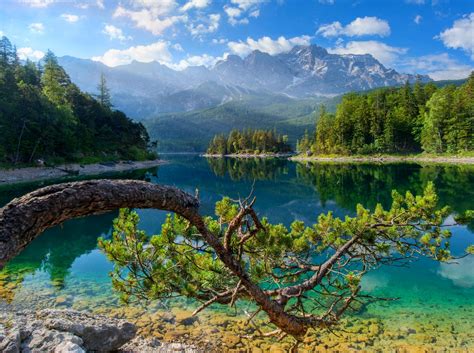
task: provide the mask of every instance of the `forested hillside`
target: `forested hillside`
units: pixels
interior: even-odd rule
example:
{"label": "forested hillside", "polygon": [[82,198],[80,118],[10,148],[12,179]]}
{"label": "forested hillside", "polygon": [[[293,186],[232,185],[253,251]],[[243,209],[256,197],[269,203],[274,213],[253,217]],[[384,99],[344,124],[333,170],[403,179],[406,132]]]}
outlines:
{"label": "forested hillside", "polygon": [[263,94],[258,96],[248,96],[238,101],[231,101],[213,108],[188,112],[163,115],[144,122],[152,138],[158,140],[160,151],[205,151],[210,140],[217,134],[228,134],[233,128],[274,129],[288,136],[290,144],[294,146],[297,140],[306,129],[314,129],[314,115],[322,101],[329,109],[334,108],[339,101],[337,97],[329,100],[325,98],[295,99],[283,96]]}
{"label": "forested hillside", "polygon": [[53,163],[68,161],[88,162],[109,159],[145,159],[154,156],[148,152],[149,137],[143,125],[132,121],[124,113],[111,109],[110,98],[104,77],[99,83],[97,98],[82,92],[70,79],[52,52],[48,52],[40,66],[32,62],[21,63],[17,55],[15,48],[7,38],[2,37],[0,43],[0,164],[9,165],[28,164],[38,159]]}
{"label": "forested hillside", "polygon": [[363,94],[352,93],[345,95],[338,106],[335,114],[328,113],[323,107],[320,112],[314,136],[307,133],[298,143],[298,151],[309,154],[352,154],[425,152],[430,153],[449,153],[456,154],[474,150],[474,72],[462,86],[449,85],[439,88],[433,82],[423,85],[417,81],[413,87],[408,84],[400,88],[379,89]]}

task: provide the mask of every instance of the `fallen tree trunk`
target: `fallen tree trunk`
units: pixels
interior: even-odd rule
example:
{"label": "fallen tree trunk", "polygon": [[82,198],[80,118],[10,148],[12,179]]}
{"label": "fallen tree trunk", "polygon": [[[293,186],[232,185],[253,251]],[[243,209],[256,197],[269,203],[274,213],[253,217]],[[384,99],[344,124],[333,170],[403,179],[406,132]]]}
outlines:
{"label": "fallen tree trunk", "polygon": [[142,181],[128,180],[94,180],[88,181],[59,184],[40,189],[13,200],[0,210],[0,269],[4,266],[6,262],[15,256],[23,249],[38,235],[48,228],[58,225],[70,219],[107,212],[121,208],[151,208],[174,212],[190,220],[198,217],[199,201],[194,197],[174,187],[158,185]]}

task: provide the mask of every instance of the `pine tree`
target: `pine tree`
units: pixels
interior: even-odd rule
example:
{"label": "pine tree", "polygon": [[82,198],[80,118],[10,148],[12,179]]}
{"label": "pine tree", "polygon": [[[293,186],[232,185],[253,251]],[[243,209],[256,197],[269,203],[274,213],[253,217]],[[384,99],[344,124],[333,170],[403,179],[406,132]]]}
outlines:
{"label": "pine tree", "polygon": [[44,58],[44,69],[41,81],[43,87],[43,91],[50,101],[57,106],[68,106],[68,101],[67,96],[68,88],[71,84],[71,80],[63,68],[58,63],[56,56],[49,49]]}
{"label": "pine tree", "polygon": [[111,109],[112,107],[111,99],[110,90],[107,85],[106,77],[105,77],[104,73],[101,73],[100,80],[98,87],[98,93],[97,98],[100,104],[104,107]]}

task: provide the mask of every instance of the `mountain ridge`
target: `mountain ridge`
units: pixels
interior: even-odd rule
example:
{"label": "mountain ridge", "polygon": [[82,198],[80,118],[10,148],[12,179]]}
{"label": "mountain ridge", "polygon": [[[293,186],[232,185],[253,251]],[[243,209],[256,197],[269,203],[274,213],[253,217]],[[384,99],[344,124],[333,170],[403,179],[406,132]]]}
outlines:
{"label": "mountain ridge", "polygon": [[253,95],[257,96],[271,94],[277,97],[285,96],[296,99],[316,97],[331,97],[351,91],[363,91],[379,87],[402,85],[405,81],[414,82],[417,78],[424,82],[432,80],[427,76],[420,76],[401,74],[393,69],[387,68],[369,54],[358,55],[354,54],[339,55],[330,53],[324,48],[314,44],[307,46],[295,46],[289,52],[273,55],[256,50],[243,58],[236,55],[229,55],[211,67],[191,66],[179,71],[155,61],[148,63],[134,61],[129,64],[110,67],[100,62],[68,56],[59,58],[59,62],[81,89],[91,93],[95,93],[100,74],[104,73],[111,91],[114,105],[139,121],[159,114],[190,111],[209,108],[234,100],[242,100],[243,96]]}

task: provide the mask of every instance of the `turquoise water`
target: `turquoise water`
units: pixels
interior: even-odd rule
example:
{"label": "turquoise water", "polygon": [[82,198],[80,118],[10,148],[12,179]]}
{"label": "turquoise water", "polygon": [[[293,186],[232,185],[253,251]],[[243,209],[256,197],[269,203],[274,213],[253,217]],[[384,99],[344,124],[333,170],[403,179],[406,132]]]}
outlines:
{"label": "turquoise water", "polygon": [[[156,183],[173,185],[191,193],[199,188],[203,214],[212,214],[215,201],[226,195],[235,198],[248,195],[254,182],[257,211],[272,221],[288,224],[295,219],[313,223],[321,212],[333,211],[338,217],[353,213],[357,202],[372,208],[378,201],[387,206],[390,202],[391,190],[421,192],[427,182],[434,181],[442,204],[450,205],[455,213],[474,208],[474,166],[422,166],[415,164],[372,165],[356,164],[319,164],[305,165],[278,159],[266,160],[203,159],[197,156],[166,156],[172,162],[150,171],[129,176],[140,179],[147,178]],[[108,273],[113,268],[97,248],[97,237],[110,235],[112,221],[117,213],[113,213],[70,221],[62,226],[47,231],[35,240],[0,273],[0,305],[17,308],[70,307],[77,309],[103,308],[119,304],[112,290]],[[467,331],[474,332],[474,257],[467,257],[454,264],[442,264],[424,259],[414,262],[408,267],[381,268],[367,275],[363,283],[364,290],[374,294],[400,298],[397,302],[373,304],[359,315],[381,319],[387,328],[409,326],[421,322],[431,325],[457,324],[453,335],[456,347],[474,345],[474,336]],[[457,255],[474,242],[474,224],[453,228],[452,250]],[[159,232],[165,213],[153,210],[139,210],[142,228],[151,234]],[[32,185],[0,189],[0,205],[37,187]],[[459,339],[461,330],[465,334]]]}

